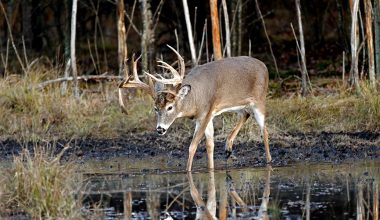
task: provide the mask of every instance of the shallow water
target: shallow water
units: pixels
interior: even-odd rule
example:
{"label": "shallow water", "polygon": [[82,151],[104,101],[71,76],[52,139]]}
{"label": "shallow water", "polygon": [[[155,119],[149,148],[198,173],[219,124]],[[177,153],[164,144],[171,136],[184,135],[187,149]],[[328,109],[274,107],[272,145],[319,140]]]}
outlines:
{"label": "shallow water", "polygon": [[82,212],[90,218],[103,219],[210,219],[214,218],[223,219],[365,219],[373,219],[379,211],[380,161],[372,161],[338,165],[324,164],[306,165],[302,164],[286,167],[270,167],[222,170],[186,173],[182,172],[166,172],[148,169],[140,171],[135,167],[123,168],[123,159],[116,161],[105,163],[100,165],[109,169],[97,170],[83,173],[85,180],[80,197],[83,201],[83,207]]}

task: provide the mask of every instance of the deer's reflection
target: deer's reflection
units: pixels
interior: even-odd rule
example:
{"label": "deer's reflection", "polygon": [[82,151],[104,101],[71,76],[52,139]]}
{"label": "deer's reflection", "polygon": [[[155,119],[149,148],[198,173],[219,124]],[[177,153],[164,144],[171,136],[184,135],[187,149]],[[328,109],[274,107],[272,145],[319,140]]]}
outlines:
{"label": "deer's reflection", "polygon": [[[194,182],[192,173],[190,171],[187,176],[189,183],[191,196],[197,208],[196,215],[196,219],[217,219],[217,216],[220,219],[226,219],[230,216],[232,217],[236,217],[236,205],[228,206],[230,200],[236,203],[241,210],[243,214],[247,214],[251,210],[248,208],[254,206],[248,206],[239,194],[235,187],[232,177],[226,171],[225,176],[225,181],[219,182],[218,186],[219,194],[219,208],[217,205],[215,177],[214,171],[208,171],[208,178],[207,197],[202,197],[204,196],[198,190]],[[252,212],[256,214],[255,219],[269,219],[268,211],[268,206],[270,194],[270,188],[271,166],[267,166],[264,178],[265,182],[261,203],[257,212]],[[215,215],[218,207],[219,212],[219,216]],[[208,198],[205,202],[203,198]],[[251,214],[250,217],[254,217]]]}
{"label": "deer's reflection", "polygon": [[213,171],[209,171],[208,194],[208,198],[206,203],[203,201],[202,196],[197,189],[194,183],[192,173],[188,171],[188,179],[190,188],[190,192],[191,196],[193,199],[197,208],[196,219],[216,219],[216,200],[215,179],[215,175]]}

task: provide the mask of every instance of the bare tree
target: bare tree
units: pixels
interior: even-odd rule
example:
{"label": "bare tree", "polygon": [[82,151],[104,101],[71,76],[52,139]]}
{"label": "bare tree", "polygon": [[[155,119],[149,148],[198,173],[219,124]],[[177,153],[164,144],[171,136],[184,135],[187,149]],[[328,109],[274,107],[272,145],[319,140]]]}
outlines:
{"label": "bare tree", "polygon": [[228,10],[226,0],[222,0],[223,11],[224,15],[225,27],[225,33],[226,43],[225,48],[223,52],[223,55],[226,49],[227,55],[227,57],[231,57],[231,38],[229,20]]}
{"label": "bare tree", "polygon": [[350,78],[350,82],[351,86],[355,87],[356,93],[360,93],[359,79],[358,64],[358,40],[359,42],[358,20],[359,0],[351,0],[352,4],[351,11],[352,11],[351,30],[351,61]]}
{"label": "bare tree", "polygon": [[[68,78],[69,77],[69,73],[71,69],[71,63],[70,54],[71,56],[70,49],[70,5],[68,1],[64,1],[63,7],[64,9],[64,21],[65,19],[64,26],[64,58],[66,63],[64,73],[64,78]],[[66,94],[67,86],[67,81],[63,81],[61,85],[61,94],[64,95]]]}
{"label": "bare tree", "polygon": [[119,69],[119,73],[120,77],[124,72],[126,79],[128,76],[128,72],[126,67],[125,66],[125,62],[127,58],[127,52],[126,37],[126,33],[124,17],[124,0],[118,0],[117,3],[117,20],[118,40],[118,57]]}
{"label": "bare tree", "polygon": [[372,7],[371,0],[365,0],[365,5],[364,3],[365,9],[365,15],[366,31],[367,39],[368,57],[368,61],[369,79],[372,90],[376,88],[375,69],[374,50],[373,41],[372,24],[373,19],[372,14]]}
{"label": "bare tree", "polygon": [[7,14],[3,5],[2,1],[0,1],[0,6],[2,11],[4,15],[5,21],[7,25],[8,29],[8,38],[9,38],[15,53],[15,54],[24,73],[25,74],[27,74],[27,69],[24,64],[18,52],[13,38],[12,31],[12,22],[9,21]]}
{"label": "bare tree", "polygon": [[219,22],[218,7],[217,0],[210,0],[211,19],[212,25],[212,34],[213,44],[214,56],[215,60],[223,59],[222,58],[221,46],[220,37]]}
{"label": "bare tree", "polygon": [[242,0],[240,0],[238,1],[237,10],[238,17],[237,19],[238,25],[237,23],[238,28],[237,33],[237,42],[238,40],[237,47],[237,55],[242,55],[242,38],[243,32],[242,34],[243,24],[243,17],[242,13],[243,7],[242,8],[243,3]]}
{"label": "bare tree", "polygon": [[[142,57],[142,66],[143,70],[148,70],[148,68],[153,68],[154,50],[153,46],[154,42],[153,20],[152,16],[150,0],[140,0],[141,6],[141,11],[143,19],[143,30],[141,43]],[[153,72],[153,69],[151,69],[148,71]]]}
{"label": "bare tree", "polygon": [[380,79],[380,0],[374,0],[374,19],[375,45],[375,55],[376,71],[377,79]]}
{"label": "bare tree", "polygon": [[301,58],[301,68],[302,88],[302,92],[301,90],[302,96],[306,96],[308,92],[307,79],[308,74],[306,64],[305,48],[304,41],[303,27],[302,26],[301,11],[300,0],[296,0],[295,2],[296,4],[297,16],[298,20],[299,32],[300,41],[299,39],[299,50]]}
{"label": "bare tree", "polygon": [[192,59],[193,66],[197,65],[196,52],[193,38],[192,27],[190,19],[190,17],[187,0],[182,0],[183,4],[184,11],[186,23],[187,30],[189,43],[191,55],[191,59]]}
{"label": "bare tree", "polygon": [[74,97],[78,99],[79,99],[79,89],[77,75],[79,74],[77,73],[76,58],[75,46],[76,40],[76,27],[77,7],[77,0],[73,0],[72,8],[71,23],[71,31],[70,46],[71,62],[71,66],[73,77]]}

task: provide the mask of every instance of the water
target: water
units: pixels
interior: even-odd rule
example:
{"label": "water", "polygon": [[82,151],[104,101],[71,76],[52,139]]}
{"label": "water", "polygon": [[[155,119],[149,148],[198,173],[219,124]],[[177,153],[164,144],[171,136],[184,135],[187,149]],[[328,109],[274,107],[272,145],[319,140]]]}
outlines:
{"label": "water", "polygon": [[338,165],[325,164],[311,165],[302,164],[286,167],[271,167],[208,171],[187,173],[183,172],[165,172],[154,170],[144,170],[140,172],[136,169],[124,170],[120,168],[121,161],[108,164],[109,172],[87,172],[83,174],[86,180],[79,198],[83,201],[83,213],[90,217],[100,219],[232,219],[373,219],[379,210],[380,161],[375,161]]}

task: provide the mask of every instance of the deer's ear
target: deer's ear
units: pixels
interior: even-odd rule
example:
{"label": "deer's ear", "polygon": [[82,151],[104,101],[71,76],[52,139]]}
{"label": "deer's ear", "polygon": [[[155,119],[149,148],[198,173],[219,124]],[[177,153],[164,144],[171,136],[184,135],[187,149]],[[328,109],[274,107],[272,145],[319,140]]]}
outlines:
{"label": "deer's ear", "polygon": [[190,93],[191,89],[191,86],[189,85],[185,85],[181,87],[180,88],[178,91],[177,95],[181,98],[183,98]]}

